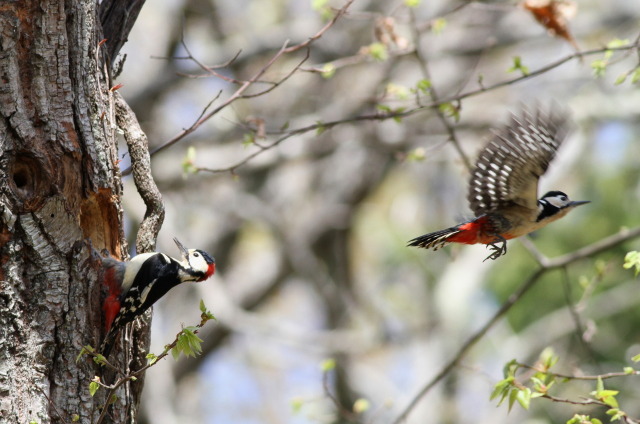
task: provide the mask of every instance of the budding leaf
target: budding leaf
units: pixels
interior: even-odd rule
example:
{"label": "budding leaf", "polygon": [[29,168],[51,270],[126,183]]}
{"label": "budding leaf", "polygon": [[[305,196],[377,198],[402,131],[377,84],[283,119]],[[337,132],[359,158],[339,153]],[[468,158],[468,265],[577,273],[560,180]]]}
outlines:
{"label": "budding leaf", "polygon": [[100,386],[99,385],[96,381],[92,381],[89,385],[89,392],[92,397],[95,395]]}

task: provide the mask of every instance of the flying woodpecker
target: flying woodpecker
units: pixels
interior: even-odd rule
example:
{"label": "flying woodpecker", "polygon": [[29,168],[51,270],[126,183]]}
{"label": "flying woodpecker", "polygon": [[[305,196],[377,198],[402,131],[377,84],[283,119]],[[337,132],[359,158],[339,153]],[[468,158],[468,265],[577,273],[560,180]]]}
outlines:
{"label": "flying woodpecker", "polygon": [[178,260],[157,252],[140,254],[125,262],[109,257],[102,257],[103,275],[103,286],[106,292],[106,296],[102,306],[106,333],[101,351],[103,356],[107,358],[114,344],[115,339],[121,328],[143,313],[172,288],[182,283],[189,282],[202,282],[215,273],[215,262],[213,257],[204,251],[196,249],[187,249],[175,238],[173,238],[181,253],[182,260]]}
{"label": "flying woodpecker", "polygon": [[475,244],[479,243],[488,245],[493,251],[486,259],[494,260],[507,252],[506,241],[533,232],[562,217],[577,206],[585,204],[590,201],[573,201],[562,191],[549,191],[538,200],[538,179],[544,174],[568,132],[569,122],[567,114],[552,108],[546,113],[539,109],[532,112],[524,108],[519,115],[513,115],[508,125],[496,132],[480,153],[470,179],[467,199],[476,218],[455,226],[420,236],[409,241],[409,245],[436,250],[449,243]]}

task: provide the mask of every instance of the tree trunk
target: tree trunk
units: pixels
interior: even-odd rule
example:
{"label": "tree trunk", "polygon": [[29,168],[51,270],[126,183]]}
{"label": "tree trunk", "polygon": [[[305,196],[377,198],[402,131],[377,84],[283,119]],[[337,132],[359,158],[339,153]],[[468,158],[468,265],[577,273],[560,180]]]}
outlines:
{"label": "tree trunk", "polygon": [[[93,399],[87,390],[91,379],[100,371],[86,356],[75,362],[83,345],[100,346],[102,322],[98,263],[90,248],[106,249],[116,256],[124,254],[120,197],[122,188],[118,170],[114,108],[100,30],[95,1],[25,1],[0,3],[0,247],[2,254],[0,265],[0,418],[7,423],[94,421],[100,412],[104,390]],[[124,389],[110,411],[108,420],[116,422],[132,421],[137,403],[136,390]]]}

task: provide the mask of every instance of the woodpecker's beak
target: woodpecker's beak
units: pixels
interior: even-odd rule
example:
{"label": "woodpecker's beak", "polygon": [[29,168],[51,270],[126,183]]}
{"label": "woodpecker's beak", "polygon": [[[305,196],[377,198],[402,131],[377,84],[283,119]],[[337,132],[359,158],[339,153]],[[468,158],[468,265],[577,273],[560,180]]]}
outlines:
{"label": "woodpecker's beak", "polygon": [[188,256],[188,251],[177,238],[173,237],[175,238],[173,239],[176,244],[181,252],[183,258],[187,258]]}
{"label": "woodpecker's beak", "polygon": [[572,201],[566,206],[570,207],[574,207],[585,204],[592,202],[590,201],[586,200],[588,201]]}

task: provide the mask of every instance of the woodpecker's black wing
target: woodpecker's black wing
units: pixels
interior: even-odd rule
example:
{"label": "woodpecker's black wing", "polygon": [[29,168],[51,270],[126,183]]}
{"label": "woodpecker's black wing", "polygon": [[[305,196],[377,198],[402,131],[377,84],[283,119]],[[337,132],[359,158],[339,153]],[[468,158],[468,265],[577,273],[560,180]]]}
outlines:
{"label": "woodpecker's black wing", "polygon": [[145,260],[136,273],[129,289],[120,296],[120,309],[114,320],[108,333],[105,337],[101,351],[103,356],[108,357],[120,329],[143,313],[170,290],[181,282],[179,275],[179,263],[173,259],[161,253],[157,253]]}
{"label": "woodpecker's black wing", "polygon": [[122,326],[131,321],[144,312],[171,289],[180,283],[179,274],[179,265],[177,261],[161,253],[152,256],[144,262],[137,273],[131,286],[127,292],[122,294],[121,299],[121,308],[119,313],[114,321],[113,326]]}
{"label": "woodpecker's black wing", "polygon": [[531,210],[537,210],[537,188],[539,178],[547,169],[569,129],[568,114],[557,107],[551,107],[546,113],[538,107],[532,112],[524,108],[519,115],[513,115],[508,125],[497,131],[480,153],[469,183],[468,201],[473,212],[478,216],[518,205]]}

